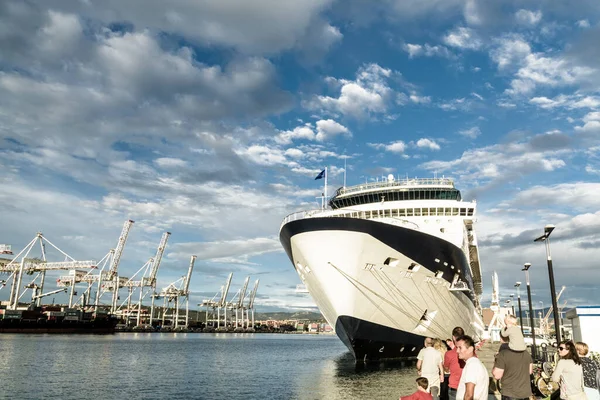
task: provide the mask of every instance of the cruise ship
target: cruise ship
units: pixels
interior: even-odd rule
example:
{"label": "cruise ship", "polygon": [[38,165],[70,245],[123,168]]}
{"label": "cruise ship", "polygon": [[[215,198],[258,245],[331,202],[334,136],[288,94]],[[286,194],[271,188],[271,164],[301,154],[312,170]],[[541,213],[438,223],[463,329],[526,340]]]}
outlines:
{"label": "cruise ship", "polygon": [[381,181],[339,188],[321,209],[298,212],[288,215],[281,224],[280,241],[304,285],[328,322],[358,361],[391,358],[414,358],[422,346],[425,337],[450,338],[453,327],[460,326],[477,341],[483,335],[484,327],[481,317],[480,297],[482,293],[481,273],[476,236],[473,228],[477,203],[464,201],[450,178],[412,179],[396,179],[391,175]]}

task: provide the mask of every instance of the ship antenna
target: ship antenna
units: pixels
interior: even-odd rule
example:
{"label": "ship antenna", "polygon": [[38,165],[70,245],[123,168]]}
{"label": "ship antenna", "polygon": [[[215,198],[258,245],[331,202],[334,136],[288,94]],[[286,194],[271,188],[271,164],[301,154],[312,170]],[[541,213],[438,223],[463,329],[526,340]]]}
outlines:
{"label": "ship antenna", "polygon": [[344,190],[346,187],[346,179],[347,163],[347,158],[345,154],[344,157],[344,180],[343,184]]}

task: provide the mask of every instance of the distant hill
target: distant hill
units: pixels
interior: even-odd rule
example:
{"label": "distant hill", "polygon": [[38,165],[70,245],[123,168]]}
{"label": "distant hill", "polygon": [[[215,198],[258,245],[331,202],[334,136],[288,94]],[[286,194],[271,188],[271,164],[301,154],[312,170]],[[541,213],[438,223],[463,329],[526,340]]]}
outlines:
{"label": "distant hill", "polygon": [[255,313],[255,320],[264,320],[268,319],[279,320],[295,320],[293,319],[302,320],[317,321],[321,321],[325,322],[324,317],[320,313],[307,311],[300,311],[296,312],[273,312]]}

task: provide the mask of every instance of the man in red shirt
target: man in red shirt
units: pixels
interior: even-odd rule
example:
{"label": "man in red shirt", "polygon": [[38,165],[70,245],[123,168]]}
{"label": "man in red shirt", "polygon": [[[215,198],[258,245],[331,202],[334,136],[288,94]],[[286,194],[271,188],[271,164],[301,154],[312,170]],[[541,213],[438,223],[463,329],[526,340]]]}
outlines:
{"label": "man in red shirt", "polygon": [[[445,370],[450,373],[448,384],[448,396],[449,400],[456,400],[457,390],[465,363],[464,361],[458,358],[456,347],[455,347],[445,353],[443,366]],[[456,344],[456,339],[464,335],[464,330],[460,327],[455,327],[452,332],[452,339],[454,344]]]}
{"label": "man in red shirt", "polygon": [[400,400],[432,400],[432,396],[427,390],[429,383],[427,378],[423,377],[416,378],[417,386],[417,391],[411,395],[407,396],[400,397]]}

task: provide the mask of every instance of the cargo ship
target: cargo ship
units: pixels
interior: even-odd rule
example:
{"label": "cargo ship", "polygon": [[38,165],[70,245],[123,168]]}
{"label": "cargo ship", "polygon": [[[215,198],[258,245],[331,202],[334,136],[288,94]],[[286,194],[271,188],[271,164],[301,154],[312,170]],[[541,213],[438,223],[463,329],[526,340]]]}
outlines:
{"label": "cargo ship", "polygon": [[20,310],[0,309],[0,333],[29,333],[74,334],[107,334],[114,333],[118,319],[101,310],[97,312],[87,312],[77,309],[54,306],[45,306],[32,309]]}
{"label": "cargo ship", "polygon": [[455,326],[462,326],[466,333],[479,340],[484,331],[480,303],[482,283],[477,241],[474,229],[476,203],[462,200],[460,191],[455,188],[453,180],[446,178],[396,180],[391,175],[382,181],[339,188],[321,209],[297,212],[286,216],[280,227],[280,240],[298,275],[325,318],[358,361],[388,358],[414,358],[422,346],[425,337],[448,338]]}

